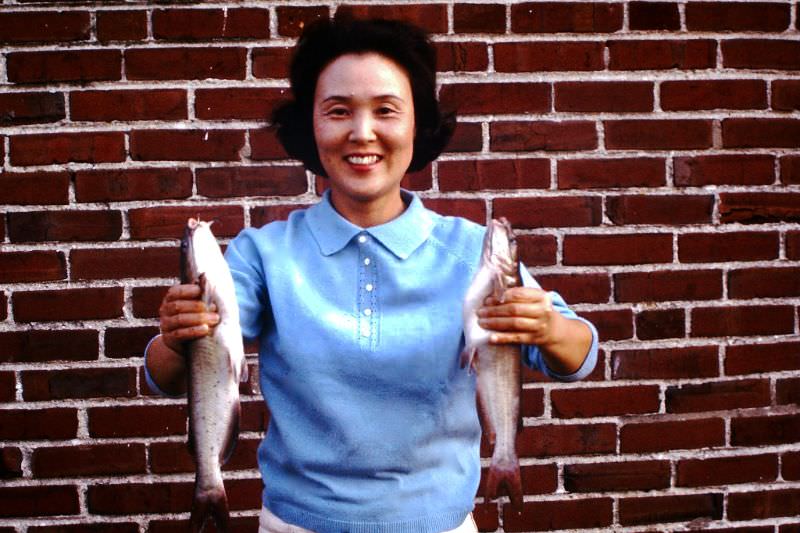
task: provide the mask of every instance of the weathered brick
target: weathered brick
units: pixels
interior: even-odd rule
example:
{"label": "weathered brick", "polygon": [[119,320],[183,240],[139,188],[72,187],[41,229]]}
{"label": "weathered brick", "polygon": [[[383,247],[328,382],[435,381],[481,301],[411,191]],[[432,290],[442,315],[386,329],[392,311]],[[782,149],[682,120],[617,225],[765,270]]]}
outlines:
{"label": "weathered brick", "polygon": [[280,6],[276,8],[278,20],[278,34],[290,37],[298,37],[306,25],[315,21],[329,18],[329,8],[326,6]]}
{"label": "weathered brick", "polygon": [[628,461],[592,464],[580,464],[564,465],[564,488],[570,492],[607,492],[664,489],[670,487],[670,463],[666,461]]}
{"label": "weathered brick", "polygon": [[[194,472],[196,467],[193,459],[185,442],[159,442],[150,444],[150,466],[153,473],[171,473]],[[233,454],[223,468],[225,471],[236,470],[257,470],[257,449],[261,439],[244,439],[240,437],[237,443]]]}
{"label": "weathered brick", "polygon": [[484,200],[461,199],[433,198],[425,200],[425,205],[430,209],[444,216],[458,216],[466,218],[480,224],[486,224],[486,204]]}
{"label": "weathered brick", "polygon": [[73,289],[26,291],[15,291],[12,296],[12,303],[15,319],[20,322],[57,321],[102,319],[123,317],[123,288],[95,288]]}
{"label": "weathered brick", "polygon": [[706,307],[693,308],[691,314],[691,337],[741,336],[783,334],[789,334],[793,333],[794,309],[790,306],[764,306]]}
{"label": "weathered brick", "polygon": [[135,369],[127,368],[122,369],[112,368],[94,368],[92,369],[74,369],[54,371],[41,371],[35,370],[22,372],[21,379],[23,390],[23,399],[27,401],[44,401],[76,398],[133,397],[136,392],[136,376]]}
{"label": "weathered brick", "polygon": [[69,191],[70,175],[65,172],[40,172],[8,173],[0,173],[0,203],[6,204],[29,205],[62,205],[69,203]]}
{"label": "weathered brick", "polygon": [[569,227],[596,226],[601,224],[600,199],[595,197],[541,197],[537,198],[497,198],[493,201],[495,217],[505,216],[515,228],[521,229],[543,227]]}
{"label": "weathered brick", "polygon": [[786,237],[786,254],[788,259],[796,259],[800,258],[800,232],[787,232]]}
{"label": "weathered brick", "polygon": [[782,462],[781,471],[782,477],[787,480],[800,480],[800,452],[788,452],[781,455],[781,464]]}
{"label": "weathered brick", "polygon": [[768,185],[775,181],[774,155],[725,155],[682,157],[674,157],[674,180],[676,185],[681,186],[730,185]]}
{"label": "weathered brick", "polygon": [[167,286],[159,287],[134,287],[132,290],[132,295],[133,313],[136,318],[153,318],[159,316],[158,310],[161,302],[169,287]]}
{"label": "weathered brick", "polygon": [[503,72],[574,71],[597,71],[604,69],[603,48],[603,42],[505,42],[493,44],[496,72]]}
{"label": "weathered brick", "polygon": [[0,409],[0,438],[7,440],[71,439],[77,437],[78,418],[76,408],[48,408],[46,409]]}
{"label": "weathered brick", "polygon": [[563,246],[563,265],[599,265],[665,263],[672,262],[672,234],[652,234],[590,235],[568,235],[564,237]]}
{"label": "weathered brick", "polygon": [[800,415],[790,414],[791,415],[760,416],[741,418],[732,418],[731,423],[731,446],[760,446],[786,444],[797,442],[800,437]]}
{"label": "weathered brick", "polygon": [[780,158],[780,166],[781,182],[788,185],[795,184],[800,184],[800,156],[785,156]]}
{"label": "weathered brick", "polygon": [[776,110],[787,111],[791,111],[800,110],[800,80],[776,80],[772,82],[772,108]]}
{"label": "weathered brick", "polygon": [[679,81],[665,81],[660,84],[660,100],[662,109],[666,111],[675,110],[747,109],[767,109],[767,89],[766,82],[762,80],[683,80]]}
{"label": "weathered brick", "polygon": [[660,390],[658,386],[628,386],[593,388],[584,388],[569,390],[551,390],[552,413],[554,417],[565,418],[579,418],[605,416],[615,416],[653,413],[658,412],[660,405]]}
{"label": "weathered brick", "polygon": [[460,115],[481,114],[506,114],[541,113],[550,111],[551,107],[550,85],[543,83],[457,83],[444,85],[440,92],[440,101],[446,109],[456,109]]}
{"label": "weathered brick", "polygon": [[304,194],[308,188],[305,172],[302,166],[293,166],[237,167],[224,168],[220,167],[197,170],[197,190],[198,194],[213,198],[225,198],[241,196],[288,196]]}
{"label": "weathered brick", "polygon": [[672,338],[682,338],[686,336],[685,315],[684,309],[652,309],[640,311],[636,316],[636,337],[642,340],[650,340]]}
{"label": "weathered brick", "polygon": [[11,242],[77,241],[107,241],[116,240],[120,237],[122,230],[122,223],[121,212],[114,210],[99,211],[71,210],[69,211],[49,211],[15,212],[8,214],[8,234]]}
{"label": "weathered brick", "polygon": [[59,280],[66,278],[66,262],[63,252],[49,251],[29,251],[27,252],[0,252],[0,282],[6,283]]}
{"label": "weathered brick", "polygon": [[553,456],[580,454],[613,453],[616,445],[615,428],[613,424],[602,424],[553,425],[531,426],[524,427],[518,437],[518,452],[521,456],[530,457]]}
{"label": "weathered brick", "polygon": [[613,502],[611,498],[587,498],[579,500],[551,500],[539,502],[525,502],[522,512],[517,512],[511,509],[509,505],[503,505],[504,514],[503,527],[504,531],[512,532],[531,531],[549,531],[562,529],[607,528],[613,523]]}
{"label": "weathered brick", "polygon": [[606,147],[610,149],[665,150],[699,149],[712,147],[711,120],[692,120],[668,119],[658,120],[646,119],[644,120],[620,120],[604,122]]}
{"label": "weathered brick", "polygon": [[123,132],[82,132],[78,133],[59,133],[20,135],[13,135],[10,140],[10,158],[12,165],[22,166],[60,164],[71,162],[93,163],[116,162],[121,162],[125,160],[125,141]]}
{"label": "weathered brick", "polygon": [[56,12],[40,11],[32,12],[0,13],[0,43],[13,44],[40,42],[59,42],[88,40],[90,36],[90,16],[88,12],[78,11],[64,11]]}
{"label": "weathered brick", "polygon": [[500,34],[505,33],[506,27],[506,6],[501,4],[480,4],[460,3],[454,4],[453,15],[453,25],[455,33],[491,33]]}
{"label": "weathered brick", "polygon": [[57,122],[65,118],[64,94],[55,92],[27,92],[23,93],[8,93],[0,94],[0,122],[2,126],[40,123]]}
{"label": "weathered brick", "polygon": [[548,274],[535,276],[537,280],[545,290],[556,290],[569,304],[582,303],[605,303],[609,301],[611,288],[609,276],[605,274]]}
{"label": "weathered brick", "polygon": [[16,398],[16,379],[14,371],[0,371],[0,402],[13,402]]}
{"label": "weathered brick", "polygon": [[0,479],[8,479],[19,478],[23,476],[22,459],[22,453],[20,449],[15,447],[2,447],[0,450]]}
{"label": "weathered brick", "polygon": [[518,235],[517,238],[518,251],[520,260],[527,266],[535,266],[552,265],[556,264],[557,254],[557,242],[555,236],[551,235]]}
{"label": "weathered brick", "polygon": [[355,5],[343,5],[338,7],[337,15],[351,16],[355,18],[383,18],[404,20],[421,27],[430,33],[447,33],[447,10],[445,4],[409,4],[391,5],[369,4],[359,4]]}
{"label": "weathered brick", "polygon": [[193,490],[192,484],[184,482],[160,483],[128,483],[118,484],[103,484],[90,486],[87,495],[87,502],[90,513],[97,514],[167,513],[188,511],[191,506]]}
{"label": "weathered brick", "polygon": [[631,30],[680,30],[680,17],[677,3],[667,2],[643,2],[635,1],[629,3],[629,25]]}
{"label": "weathered brick", "polygon": [[97,37],[101,42],[116,41],[140,41],[147,38],[147,14],[146,10],[116,11],[98,11],[96,15],[97,23]]}
{"label": "weathered brick", "polygon": [[160,332],[158,326],[144,326],[142,327],[124,327],[118,328],[112,327],[106,328],[105,335],[105,356],[109,358],[115,358],[142,357],[145,348],[150,339]]}
{"label": "weathered brick", "polygon": [[788,378],[784,379],[778,379],[776,382],[776,402],[780,405],[786,405],[791,404],[796,405],[800,405],[800,378]]}
{"label": "weathered brick", "polygon": [[244,146],[244,132],[240,130],[191,130],[187,131],[173,130],[133,130],[130,135],[130,149],[131,157],[136,160],[177,161],[240,161],[240,152]]}
{"label": "weathered brick", "polygon": [[683,271],[669,270],[660,270],[653,272],[629,272],[614,274],[614,296],[616,302],[655,302],[679,300],[712,300],[721,299],[723,292],[722,270],[687,270]]}
{"label": "weathered brick", "polygon": [[633,40],[609,41],[607,44],[610,55],[609,70],[650,70],[683,69],[689,70],[714,68],[716,64],[716,42],[712,40],[677,40],[660,39],[656,40]]}
{"label": "weathered brick", "polygon": [[738,375],[756,373],[800,370],[800,342],[787,342],[783,343],[767,343],[735,345],[725,347],[725,372],[729,375]]}
{"label": "weathered brick", "polygon": [[292,48],[288,47],[269,47],[267,48],[255,48],[252,52],[252,64],[253,76],[258,79],[267,78],[288,78],[289,74],[289,67],[291,56]]}
{"label": "weathered brick", "polygon": [[215,220],[214,233],[217,237],[233,237],[244,228],[243,210],[238,206],[215,206],[199,205],[195,207],[159,207],[130,209],[129,214],[131,239],[170,238],[181,238],[185,228],[187,220],[192,217],[204,220]]}
{"label": "weathered brick", "polygon": [[538,150],[555,151],[593,149],[597,147],[598,142],[596,129],[594,123],[583,121],[565,121],[561,122],[549,121],[521,122],[512,121],[506,122],[502,121],[490,124],[490,146],[493,151],[531,151]]}
{"label": "weathered brick", "polygon": [[649,82],[600,82],[583,81],[579,82],[555,82],[555,91],[554,106],[556,111],[575,112],[613,112],[617,113],[630,112],[643,112],[652,111],[654,105],[653,84]]}
{"label": "weathered brick", "polygon": [[69,446],[49,447],[39,447],[34,450],[31,461],[33,474],[38,478],[71,477],[80,476],[139,474],[145,473],[146,468],[144,444],[138,443]]}
{"label": "weathered brick", "polygon": [[152,14],[153,36],[158,39],[195,41],[224,38],[233,39],[242,39],[246,38],[259,39],[269,38],[269,13],[268,9],[248,8],[230,8],[225,10],[219,9],[155,9]]}
{"label": "weathered brick", "polygon": [[46,486],[30,486],[0,487],[0,499],[5,504],[0,507],[0,518],[19,517],[53,516],[58,515],[76,515],[80,513],[78,489],[75,485],[50,485]]}
{"label": "weathered brick", "polygon": [[89,82],[96,81],[115,81],[121,79],[122,67],[122,56],[120,50],[62,50],[58,51],[34,52],[12,52],[7,54],[7,70],[8,80],[15,83]]}
{"label": "weathered brick", "polygon": [[171,120],[186,119],[188,115],[188,108],[186,91],[182,89],[162,89],[158,90],[106,90],[100,91],[92,90],[70,92],[70,115],[72,121],[105,121]]}
{"label": "weathered brick", "polygon": [[88,409],[90,436],[95,438],[148,437],[185,434],[186,430],[187,419],[186,404],[180,405],[150,405],[132,406],[98,407]]}
{"label": "weathered brick", "polygon": [[137,533],[139,530],[139,525],[132,522],[96,523],[88,524],[85,519],[74,524],[61,524],[50,526],[32,526],[27,529],[31,533]]}
{"label": "weathered brick", "polygon": [[476,152],[481,150],[483,145],[482,128],[480,124],[472,123],[463,123],[458,123],[452,138],[445,149],[446,152]]}
{"label": "weathered brick", "polygon": [[629,309],[616,310],[584,312],[580,315],[587,319],[595,325],[598,331],[600,339],[605,340],[623,340],[633,338],[633,312]]}
{"label": "weathered brick", "polygon": [[621,498],[619,504],[619,520],[622,525],[636,525],[665,522],[688,522],[693,520],[702,519],[718,520],[722,518],[723,506],[723,494],[716,493],[714,494],[702,494],[659,496],[631,498]]}
{"label": "weathered brick", "polygon": [[693,2],[686,5],[686,26],[689,31],[734,31],[738,32],[749,31],[778,32],[788,29],[790,17],[790,6],[766,2]]}
{"label": "weathered brick", "polygon": [[736,223],[796,222],[800,220],[800,193],[776,193],[721,193],[719,206],[720,220],[724,223]]}
{"label": "weathered brick", "polygon": [[728,497],[728,517],[732,520],[745,520],[768,519],[774,517],[787,517],[796,516],[797,511],[800,507],[800,490],[793,488],[780,490],[764,491],[758,492],[754,491],[743,493],[731,493]]}
{"label": "weathered brick", "polygon": [[672,386],[667,388],[665,397],[666,403],[666,411],[670,413],[686,413],[708,411],[717,411],[741,409],[770,406],[770,384],[768,380],[754,380],[743,380]]}
{"label": "weathered brick", "polygon": [[554,33],[558,32],[581,33],[608,33],[617,31],[622,28],[623,16],[623,6],[619,4],[595,2],[578,3],[556,2],[527,2],[511,6],[511,30],[515,33]]}
{"label": "weathered brick", "polygon": [[514,158],[516,159],[443,161],[438,164],[439,189],[443,191],[472,190],[550,188],[550,165],[549,160],[536,158]]}
{"label": "weathered brick", "polygon": [[735,269],[728,272],[729,297],[746,299],[761,298],[783,298],[793,296],[800,296],[800,268],[752,268],[750,269]]}
{"label": "weathered brick", "polygon": [[731,39],[722,41],[721,45],[723,60],[723,66],[727,68],[790,70],[800,70],[800,41],[792,40],[752,39]]}
{"label": "weathered brick", "polygon": [[666,225],[711,223],[712,219],[715,199],[712,195],[684,195],[635,195],[611,196],[607,198],[607,215],[614,224],[620,225],[643,224],[662,224]]}
{"label": "weathered brick", "polygon": [[224,89],[199,89],[195,91],[195,113],[197,118],[213,120],[242,119],[267,120],[271,116],[276,104],[288,98],[288,90],[280,88],[226,88]]}
{"label": "weathered brick", "polygon": [[246,49],[237,47],[204,47],[200,48],[173,48],[129,49],[125,51],[125,66],[127,78],[131,80],[179,80],[212,79],[241,80],[245,79],[246,63]]}
{"label": "weathered brick", "polygon": [[558,189],[614,188],[619,187],[653,187],[665,185],[666,181],[665,160],[658,158],[622,158],[620,159],[569,159],[559,160],[557,164],[558,182]]}
{"label": "weathered brick", "polygon": [[36,330],[0,332],[0,362],[20,363],[41,362],[60,360],[96,360],[98,356],[98,333],[93,330],[55,330],[51,331],[34,329]]}
{"label": "weathered brick", "polygon": [[192,174],[189,168],[138,168],[136,169],[104,170],[83,170],[75,172],[75,194],[78,202],[118,202],[144,200],[159,200],[188,198],[192,193]]}
{"label": "weathered brick", "polygon": [[699,449],[723,446],[725,442],[725,425],[723,420],[718,418],[698,419],[679,421],[667,421],[636,423],[630,423],[623,425],[620,431],[620,448],[623,453],[648,453],[684,449]]}
{"label": "weathered brick", "polygon": [[614,350],[611,355],[611,373],[613,379],[630,379],[634,380],[647,379],[670,379],[715,377],[719,375],[718,362],[718,350],[716,346],[693,346],[670,348],[622,350]]}
{"label": "weathered brick", "polygon": [[794,148],[800,147],[800,120],[786,119],[751,119],[744,118],[740,119],[723,119],[722,124],[723,147],[728,148],[756,148],[761,147]]}
{"label": "weathered brick", "polygon": [[485,43],[465,42],[443,42],[439,41],[434,43],[436,51],[437,61],[437,70],[444,72],[460,71],[465,72],[485,71],[488,67],[488,49]]}
{"label": "weathered brick", "polygon": [[725,485],[743,483],[765,483],[773,481],[777,478],[778,468],[778,459],[776,455],[767,454],[763,455],[725,457],[718,457],[706,459],[686,459],[678,461],[677,468],[677,486],[695,487],[717,485]]}

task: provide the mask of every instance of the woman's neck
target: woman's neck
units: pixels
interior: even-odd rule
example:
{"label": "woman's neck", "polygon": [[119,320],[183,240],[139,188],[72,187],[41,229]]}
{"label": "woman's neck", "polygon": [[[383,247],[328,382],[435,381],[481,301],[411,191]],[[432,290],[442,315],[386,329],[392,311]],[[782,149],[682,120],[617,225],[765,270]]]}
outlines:
{"label": "woman's neck", "polygon": [[399,193],[390,197],[365,202],[361,202],[353,198],[339,195],[332,189],[330,200],[335,210],[342,216],[354,225],[364,228],[376,226],[386,223],[401,215],[407,207],[402,197]]}

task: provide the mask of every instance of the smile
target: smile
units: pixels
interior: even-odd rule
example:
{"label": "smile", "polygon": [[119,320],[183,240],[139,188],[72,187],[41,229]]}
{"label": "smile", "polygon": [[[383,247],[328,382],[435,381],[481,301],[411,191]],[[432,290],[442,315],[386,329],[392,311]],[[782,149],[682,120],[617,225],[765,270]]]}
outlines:
{"label": "smile", "polygon": [[382,158],[377,155],[351,155],[346,157],[346,160],[350,163],[356,165],[371,165],[376,163]]}

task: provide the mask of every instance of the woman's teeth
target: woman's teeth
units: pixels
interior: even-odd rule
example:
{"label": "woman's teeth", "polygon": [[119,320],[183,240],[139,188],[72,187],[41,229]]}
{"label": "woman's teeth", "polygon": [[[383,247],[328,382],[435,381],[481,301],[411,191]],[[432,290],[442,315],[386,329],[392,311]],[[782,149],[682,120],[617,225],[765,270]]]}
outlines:
{"label": "woman's teeth", "polygon": [[368,156],[347,156],[347,162],[357,165],[368,165],[376,163],[379,159],[379,156],[375,155]]}

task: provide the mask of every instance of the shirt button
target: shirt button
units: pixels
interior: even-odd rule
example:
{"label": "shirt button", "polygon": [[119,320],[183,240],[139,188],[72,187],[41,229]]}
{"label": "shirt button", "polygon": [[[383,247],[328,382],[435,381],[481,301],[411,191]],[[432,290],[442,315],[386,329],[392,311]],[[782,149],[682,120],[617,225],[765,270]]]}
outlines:
{"label": "shirt button", "polygon": [[373,311],[369,308],[368,308],[364,310],[364,315],[367,316],[371,316],[372,312]]}
{"label": "shirt button", "polygon": [[360,235],[358,238],[358,242],[363,244],[364,243],[367,241],[367,237],[364,235]]}
{"label": "shirt button", "polygon": [[365,258],[363,262],[364,262],[364,265],[369,265],[371,263],[371,259],[369,258]]}
{"label": "shirt button", "polygon": [[374,287],[371,283],[367,283],[365,287],[366,291],[371,292],[374,288]]}
{"label": "shirt button", "polygon": [[365,337],[369,337],[370,335],[370,331],[368,327],[362,328],[361,335]]}

